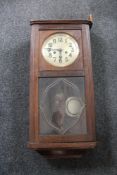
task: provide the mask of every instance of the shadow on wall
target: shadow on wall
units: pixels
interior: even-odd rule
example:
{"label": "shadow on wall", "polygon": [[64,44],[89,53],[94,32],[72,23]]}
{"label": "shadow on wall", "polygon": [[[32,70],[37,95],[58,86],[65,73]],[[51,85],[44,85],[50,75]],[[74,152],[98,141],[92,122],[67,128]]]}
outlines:
{"label": "shadow on wall", "polygon": [[109,115],[107,111],[105,96],[106,95],[105,90],[106,83],[105,82],[105,67],[104,56],[105,44],[103,40],[96,35],[97,34],[92,33],[91,35],[92,45],[92,53],[93,65],[95,94],[96,112],[96,123],[97,141],[99,142],[96,149],[88,151],[86,156],[79,159],[73,159],[71,162],[71,159],[62,160],[48,160],[48,163],[54,166],[59,169],[60,168],[72,169],[77,168],[87,168],[91,169],[95,168],[99,166],[111,167],[112,165],[113,160],[112,158],[111,151],[110,138],[111,138],[110,134],[110,130]]}

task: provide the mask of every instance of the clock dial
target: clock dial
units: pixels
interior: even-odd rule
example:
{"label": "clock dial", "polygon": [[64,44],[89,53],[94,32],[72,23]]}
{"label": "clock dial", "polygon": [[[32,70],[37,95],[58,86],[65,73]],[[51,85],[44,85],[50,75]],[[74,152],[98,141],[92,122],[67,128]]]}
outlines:
{"label": "clock dial", "polygon": [[63,67],[71,65],[78,57],[79,53],[79,47],[77,41],[71,36],[65,33],[57,33],[48,37],[44,42],[42,46],[42,54],[44,59],[49,63],[54,66],[59,67]]}

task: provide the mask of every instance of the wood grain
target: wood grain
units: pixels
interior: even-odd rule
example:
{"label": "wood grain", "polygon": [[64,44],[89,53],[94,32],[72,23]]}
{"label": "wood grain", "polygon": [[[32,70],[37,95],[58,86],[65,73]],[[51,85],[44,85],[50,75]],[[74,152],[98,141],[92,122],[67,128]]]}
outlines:
{"label": "wood grain", "polygon": [[36,150],[40,150],[55,149],[59,149],[57,150],[66,149],[88,149],[92,148],[91,149],[95,147],[96,146],[96,142],[80,142],[78,143],[46,143],[48,144],[42,143],[28,143],[28,147],[33,149]]}
{"label": "wood grain", "polygon": [[29,23],[32,25],[39,24],[65,24],[63,25],[68,24],[72,25],[71,24],[73,25],[74,24],[80,25],[81,23],[81,25],[84,24],[86,24],[90,26],[91,27],[92,26],[92,22],[89,20],[33,20]]}

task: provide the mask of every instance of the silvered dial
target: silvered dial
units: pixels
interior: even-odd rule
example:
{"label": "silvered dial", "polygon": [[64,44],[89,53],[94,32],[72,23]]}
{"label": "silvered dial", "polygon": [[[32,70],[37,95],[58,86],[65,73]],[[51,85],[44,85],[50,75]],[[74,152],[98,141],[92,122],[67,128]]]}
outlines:
{"label": "silvered dial", "polygon": [[71,65],[78,57],[79,53],[79,47],[77,41],[71,36],[65,33],[57,33],[48,37],[44,42],[42,46],[42,54],[44,59],[49,63],[54,66],[59,67],[63,67]]}

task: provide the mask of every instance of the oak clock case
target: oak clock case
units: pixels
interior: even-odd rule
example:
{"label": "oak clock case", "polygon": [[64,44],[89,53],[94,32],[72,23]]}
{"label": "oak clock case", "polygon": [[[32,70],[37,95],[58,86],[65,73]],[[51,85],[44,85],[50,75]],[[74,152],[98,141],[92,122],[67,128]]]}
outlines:
{"label": "oak clock case", "polygon": [[30,79],[30,115],[29,136],[29,140],[28,147],[38,151],[42,154],[48,157],[57,158],[64,157],[78,157],[80,153],[88,149],[92,149],[96,146],[95,129],[95,118],[94,97],[93,80],[91,60],[90,33],[90,28],[93,22],[86,20],[60,20],[52,21],[49,20],[45,21],[31,21],[32,29],[31,36]]}

